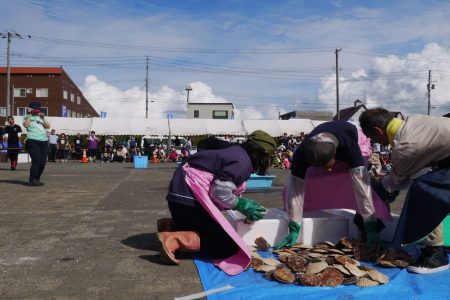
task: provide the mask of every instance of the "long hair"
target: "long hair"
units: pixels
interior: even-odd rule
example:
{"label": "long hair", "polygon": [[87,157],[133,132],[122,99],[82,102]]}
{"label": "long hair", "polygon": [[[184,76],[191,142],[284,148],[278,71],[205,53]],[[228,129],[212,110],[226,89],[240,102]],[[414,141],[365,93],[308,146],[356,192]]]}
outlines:
{"label": "long hair", "polygon": [[251,161],[253,169],[253,172],[259,175],[265,175],[270,165],[270,161],[271,155],[263,148],[251,140],[247,140],[241,145],[244,149],[248,155]]}

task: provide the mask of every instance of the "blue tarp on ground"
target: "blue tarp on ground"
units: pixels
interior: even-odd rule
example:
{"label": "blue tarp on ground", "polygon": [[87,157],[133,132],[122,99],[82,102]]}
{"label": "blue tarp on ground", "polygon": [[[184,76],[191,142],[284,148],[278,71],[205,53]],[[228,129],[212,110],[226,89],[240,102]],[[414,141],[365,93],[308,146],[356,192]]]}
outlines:
{"label": "blue tarp on ground", "polygon": [[450,270],[433,274],[424,275],[407,273],[406,269],[391,268],[393,269],[376,267],[376,269],[389,276],[390,280],[389,284],[366,288],[360,288],[356,286],[339,286],[335,288],[327,287],[306,287],[296,284],[284,284],[272,281],[265,278],[263,273],[259,273],[255,272],[251,269],[236,276],[229,276],[221,271],[210,262],[196,258],[194,261],[197,267],[204,290],[208,290],[225,286],[228,284],[234,287],[233,289],[208,296],[208,300],[231,299],[268,299],[272,300],[285,299],[299,299],[303,300],[312,299],[362,299],[366,300],[371,299],[450,299]]}

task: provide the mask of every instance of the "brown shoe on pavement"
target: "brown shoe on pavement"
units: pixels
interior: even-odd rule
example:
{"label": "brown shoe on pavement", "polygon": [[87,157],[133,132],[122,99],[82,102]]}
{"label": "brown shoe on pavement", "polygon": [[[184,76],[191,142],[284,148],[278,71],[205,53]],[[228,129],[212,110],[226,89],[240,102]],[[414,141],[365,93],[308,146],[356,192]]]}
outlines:
{"label": "brown shoe on pavement", "polygon": [[198,252],[200,249],[200,238],[197,232],[189,231],[177,231],[175,232],[162,232],[158,233],[158,238],[160,242],[160,258],[162,262],[173,265],[177,265],[181,262],[175,258],[175,251],[192,252]]}

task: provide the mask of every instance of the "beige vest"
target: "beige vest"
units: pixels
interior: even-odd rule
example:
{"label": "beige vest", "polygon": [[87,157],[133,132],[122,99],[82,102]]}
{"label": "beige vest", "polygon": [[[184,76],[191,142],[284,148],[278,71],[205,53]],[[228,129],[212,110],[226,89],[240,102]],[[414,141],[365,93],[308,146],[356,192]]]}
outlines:
{"label": "beige vest", "polygon": [[420,170],[424,168],[435,166],[441,160],[450,156],[450,118],[439,117],[423,115],[412,115],[406,119],[404,125],[400,128],[395,137],[392,147],[392,160],[393,168],[390,174],[395,183],[403,183]]}

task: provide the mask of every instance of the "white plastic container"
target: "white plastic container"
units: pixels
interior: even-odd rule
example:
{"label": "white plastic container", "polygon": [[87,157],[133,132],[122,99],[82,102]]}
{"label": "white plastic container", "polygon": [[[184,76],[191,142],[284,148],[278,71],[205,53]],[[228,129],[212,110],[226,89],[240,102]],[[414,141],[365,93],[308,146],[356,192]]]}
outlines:
{"label": "white plastic container", "polygon": [[[256,238],[261,236],[265,238],[269,244],[274,245],[282,241],[288,235],[288,223],[286,215],[283,210],[275,208],[269,208],[265,218],[251,224],[244,223],[245,217],[239,212],[231,210],[226,211],[225,215],[229,222],[242,238],[246,244],[253,245]],[[342,237],[348,235],[348,220],[344,217],[320,211],[314,212],[306,212],[303,219],[301,232],[298,240],[306,244],[313,244],[327,240],[332,242],[336,242]]]}
{"label": "white plastic container", "polygon": [[[360,239],[360,233],[358,227],[353,223],[353,219],[356,213],[354,210],[346,209],[331,209],[329,210],[325,210],[329,213],[346,218],[348,221],[348,236],[355,239]],[[380,232],[379,236],[382,241],[386,243],[393,243],[394,236],[397,225],[399,218],[398,214],[391,213],[392,220],[383,220],[383,222],[386,227]]]}

